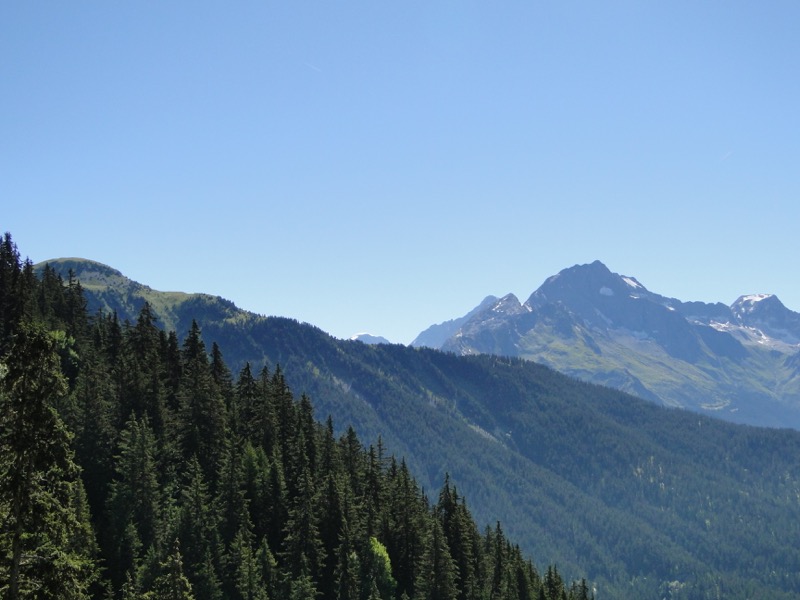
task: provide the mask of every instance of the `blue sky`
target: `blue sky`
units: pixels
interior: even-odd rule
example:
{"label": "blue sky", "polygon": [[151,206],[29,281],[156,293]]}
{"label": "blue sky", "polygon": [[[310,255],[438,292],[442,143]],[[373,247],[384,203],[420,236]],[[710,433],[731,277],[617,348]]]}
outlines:
{"label": "blue sky", "polygon": [[214,293],[254,312],[298,318],[342,338],[364,330],[406,344],[428,325],[464,314],[489,294],[528,296],[549,276],[571,265],[600,259],[614,272],[635,276],[652,291],[686,300],[733,302],[741,293],[776,293],[789,308],[800,311],[800,234],[800,5],[796,2],[249,2],[194,2],[8,2],[0,5],[0,227],[11,232],[23,255],[35,261],[73,255],[101,261],[156,289]]}

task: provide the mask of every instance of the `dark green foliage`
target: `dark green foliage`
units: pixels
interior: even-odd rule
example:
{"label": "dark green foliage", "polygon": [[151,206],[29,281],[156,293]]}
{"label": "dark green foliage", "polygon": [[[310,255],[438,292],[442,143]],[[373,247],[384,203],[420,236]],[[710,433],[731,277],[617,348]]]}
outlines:
{"label": "dark green foliage", "polygon": [[22,317],[24,300],[21,294],[20,286],[22,275],[22,267],[18,250],[9,233],[6,232],[0,240],[0,356],[4,355],[11,346],[14,335]]}
{"label": "dark green foliage", "polygon": [[197,324],[193,323],[192,329],[183,345],[183,379],[181,388],[178,421],[178,428],[182,444],[184,458],[188,459],[196,456],[206,475],[211,480],[219,469],[226,428],[226,408],[222,394],[210,370],[208,357]]}
{"label": "dark green foliage", "polygon": [[150,596],[153,600],[195,600],[191,585],[183,572],[182,556],[181,556],[179,543],[176,541],[171,552],[163,564],[161,565],[162,575],[156,579],[153,592]]}
{"label": "dark green foliage", "polygon": [[88,506],[79,476],[79,468],[74,461],[70,436],[54,407],[57,400],[67,392],[67,385],[60,371],[55,338],[40,327],[22,324],[15,329],[13,344],[4,364],[0,363],[0,591],[5,598],[49,598],[80,599],[89,597],[89,589],[97,574],[93,554],[96,548],[88,517]]}
{"label": "dark green foliage", "polygon": [[156,439],[145,415],[140,422],[133,414],[120,435],[119,448],[115,460],[115,476],[109,487],[109,494],[104,544],[109,561],[109,575],[116,585],[122,582],[127,573],[138,568],[146,552],[157,547],[160,522],[159,515],[161,492],[157,477],[156,454]]}
{"label": "dark green foliage", "polygon": [[[421,560],[421,567],[415,590],[415,598],[422,600],[456,600],[459,594],[456,584],[458,576],[458,569],[450,554],[449,548],[440,523],[437,519],[433,519],[428,542]],[[492,596],[499,598],[508,596]]]}

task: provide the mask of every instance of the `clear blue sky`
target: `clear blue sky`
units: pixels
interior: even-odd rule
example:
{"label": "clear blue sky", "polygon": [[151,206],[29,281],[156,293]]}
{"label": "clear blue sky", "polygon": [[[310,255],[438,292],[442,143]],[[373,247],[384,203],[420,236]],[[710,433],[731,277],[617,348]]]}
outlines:
{"label": "clear blue sky", "polygon": [[465,314],[488,294],[516,293],[523,301],[549,276],[568,266],[600,259],[615,272],[635,276],[652,291],[686,300],[731,302],[744,293],[776,293],[789,308],[800,311],[800,3],[715,1],[525,2],[108,2],[5,2],[0,5],[0,229],[11,232],[23,255],[35,261],[75,255],[103,262],[156,289],[216,293],[251,311],[306,320],[341,338],[365,330],[405,344],[430,324]]}

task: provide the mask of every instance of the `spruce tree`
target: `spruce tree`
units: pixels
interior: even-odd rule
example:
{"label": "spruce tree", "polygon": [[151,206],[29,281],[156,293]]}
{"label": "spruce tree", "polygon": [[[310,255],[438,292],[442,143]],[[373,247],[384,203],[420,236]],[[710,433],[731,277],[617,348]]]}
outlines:
{"label": "spruce tree", "polygon": [[219,551],[218,542],[219,522],[213,506],[203,471],[197,459],[193,456],[184,475],[187,480],[180,494],[180,509],[179,536],[184,552],[187,576],[193,585],[195,595],[203,600],[212,600],[218,585],[218,577],[215,560],[209,560],[209,557],[216,557]]}
{"label": "spruce tree", "polygon": [[235,589],[242,600],[268,600],[267,586],[264,580],[264,574],[256,553],[252,547],[252,534],[243,526],[237,533],[232,542],[230,550],[230,561],[234,569],[234,577]]}
{"label": "spruce tree", "polygon": [[476,530],[465,504],[461,503],[456,489],[450,486],[449,474],[447,476],[435,510],[437,518],[439,519],[453,559],[458,569],[457,585],[459,590],[459,600],[472,600],[478,596],[480,585],[476,572],[477,563],[476,556],[477,549],[475,542]]}
{"label": "spruce tree", "polygon": [[335,585],[334,593],[331,597],[337,600],[359,600],[361,588],[360,583],[360,562],[354,546],[350,531],[346,520],[343,520],[340,532],[340,543],[336,553],[337,562],[334,574]]}
{"label": "spruce tree", "polygon": [[97,576],[92,554],[94,547],[91,533],[85,520],[87,509],[81,495],[78,467],[74,461],[68,432],[52,404],[67,390],[52,336],[40,327],[26,325],[19,328],[5,365],[0,365],[0,510],[0,593],[10,600],[26,597],[77,599],[88,598],[88,589]]}
{"label": "spruce tree", "polygon": [[315,582],[319,580],[324,552],[321,540],[319,536],[318,515],[315,509],[317,504],[312,480],[308,470],[301,472],[297,495],[288,513],[288,519],[284,532],[284,550],[282,554],[284,569],[294,578],[308,576]]}
{"label": "spruce tree", "polygon": [[458,590],[456,586],[456,581],[458,574],[457,567],[453,561],[440,523],[437,519],[433,519],[428,544],[422,559],[420,573],[416,582],[415,597],[419,600],[455,600],[458,596]]}
{"label": "spruce tree", "polygon": [[153,591],[151,596],[152,600],[195,600],[191,584],[184,574],[179,542],[176,540],[173,546],[170,554],[162,565],[162,575],[156,580]]}
{"label": "spruce tree", "polygon": [[6,232],[0,240],[0,358],[10,348],[14,335],[21,319],[23,310],[22,299],[19,294],[19,284],[21,276],[21,269],[20,256],[16,244],[12,241],[11,234]]}
{"label": "spruce tree", "polygon": [[183,346],[183,377],[181,389],[181,405],[179,417],[184,455],[186,459],[196,456],[205,474],[207,480],[213,485],[216,479],[224,446],[224,439],[226,431],[226,408],[221,394],[210,372],[209,362],[197,323],[193,321],[192,326]]}
{"label": "spruce tree", "polygon": [[160,507],[160,489],[157,474],[157,456],[156,439],[146,416],[140,420],[132,415],[121,434],[118,453],[115,459],[115,477],[110,486],[108,502],[108,521],[110,527],[105,540],[108,554],[112,559],[109,565],[112,581],[118,586],[129,570],[138,568],[144,552],[159,545]]}

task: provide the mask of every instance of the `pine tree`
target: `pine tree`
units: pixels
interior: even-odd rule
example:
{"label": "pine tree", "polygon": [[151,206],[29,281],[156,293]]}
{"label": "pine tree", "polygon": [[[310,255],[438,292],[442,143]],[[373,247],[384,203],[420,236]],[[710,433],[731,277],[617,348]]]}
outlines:
{"label": "pine tree", "polygon": [[195,600],[193,593],[192,587],[188,580],[184,574],[179,542],[176,540],[170,554],[162,565],[162,575],[156,580],[153,591],[151,596],[152,600]]}
{"label": "pine tree", "polygon": [[237,435],[245,440],[255,443],[255,425],[256,405],[259,392],[256,381],[252,374],[249,361],[247,362],[240,372],[235,386],[233,403],[230,412],[230,428]]}
{"label": "pine tree", "polygon": [[210,369],[212,378],[218,389],[225,403],[227,410],[230,410],[234,392],[234,388],[231,373],[224,360],[221,349],[217,343],[213,341],[212,345]]}
{"label": "pine tree", "polygon": [[256,554],[256,559],[258,563],[267,594],[267,596],[273,600],[280,597],[279,590],[281,574],[280,574],[276,559],[272,553],[267,541],[266,537],[263,537]]}
{"label": "pine tree", "polygon": [[184,456],[188,459],[195,455],[213,489],[224,445],[227,418],[225,405],[219,390],[210,373],[209,362],[197,323],[193,321],[192,326],[183,346],[183,379],[181,389],[181,411],[179,416],[181,425],[181,434]]}
{"label": "pine tree", "polygon": [[54,340],[45,330],[34,326],[23,326],[18,329],[12,350],[5,365],[0,365],[0,506],[0,589],[5,597],[14,600],[31,595],[69,599],[87,598],[89,587],[98,575],[91,554],[94,548],[89,527],[85,520],[87,509],[81,498],[78,467],[74,461],[69,434],[53,406],[57,398],[66,393],[66,383],[61,373]]}
{"label": "pine tree", "polygon": [[499,522],[497,522],[494,532],[488,531],[486,537],[488,558],[491,563],[489,571],[490,578],[489,600],[501,600],[507,597],[509,578],[508,565],[508,547],[506,539]]}
{"label": "pine tree", "polygon": [[416,584],[415,597],[420,600],[455,600],[458,595],[456,580],[458,575],[456,566],[452,559],[439,520],[433,519],[428,544],[422,559],[420,573]]}
{"label": "pine tree", "polygon": [[125,419],[132,413],[138,418],[146,415],[155,433],[159,436],[164,432],[165,420],[165,400],[164,377],[161,359],[161,350],[160,331],[156,325],[156,318],[149,303],[145,302],[139,313],[138,320],[134,326],[126,328],[123,337],[123,351],[121,356],[120,383],[121,403]]}
{"label": "pine tree", "polygon": [[310,575],[303,573],[296,578],[291,580],[289,586],[289,600],[315,600],[319,595],[313,580]]}
{"label": "pine tree", "polygon": [[337,565],[334,573],[335,587],[334,595],[330,596],[336,600],[360,600],[360,562],[354,546],[350,531],[346,520],[343,520],[340,532],[340,543],[336,551]]}
{"label": "pine tree", "polygon": [[337,550],[341,543],[340,537],[345,523],[345,519],[341,487],[338,479],[334,472],[328,472],[320,498],[318,511],[320,515],[319,528],[320,537],[322,544],[324,558],[318,586],[323,597],[331,598],[335,595],[336,581],[335,573],[338,561]]}
{"label": "pine tree", "polygon": [[437,518],[439,519],[453,559],[458,569],[457,586],[459,590],[459,600],[472,600],[478,596],[480,585],[476,572],[478,560],[478,548],[475,542],[477,534],[473,521],[464,503],[459,502],[459,497],[456,489],[450,486],[449,474],[447,476],[435,510]]}
{"label": "pine tree", "polygon": [[216,509],[219,515],[220,523],[219,530],[223,546],[229,545],[235,535],[249,520],[246,495],[244,484],[243,459],[243,449],[239,440],[229,436],[223,456],[218,481],[218,486],[216,502]]}
{"label": "pine tree", "polygon": [[428,520],[428,507],[409,471],[404,459],[398,468],[390,470],[387,495],[386,519],[381,536],[392,559],[394,575],[397,581],[397,591],[400,596],[404,593],[413,598],[418,577],[422,557],[426,547],[426,537],[430,527]]}
{"label": "pine tree", "polygon": [[252,536],[246,527],[242,527],[237,533],[231,544],[230,559],[235,571],[234,576],[235,588],[242,600],[268,600],[267,588],[264,579],[264,575],[256,553],[251,546]]}
{"label": "pine tree", "polygon": [[174,414],[178,412],[179,406],[179,395],[183,372],[183,368],[179,342],[175,331],[171,331],[167,334],[161,333],[160,339],[161,343],[161,360],[164,366],[165,405],[168,410]]}
{"label": "pine tree", "polygon": [[19,252],[16,245],[12,240],[10,233],[6,232],[0,240],[0,357],[4,355],[11,345],[14,333],[19,325],[23,311],[23,300],[19,294],[19,285],[22,271]]}
{"label": "pine tree", "polygon": [[129,570],[138,568],[142,553],[152,547],[157,548],[160,522],[160,490],[157,475],[156,439],[146,416],[139,420],[133,414],[120,435],[119,451],[115,459],[115,478],[110,487],[108,502],[108,521],[111,526],[107,534],[106,546],[109,554],[113,559],[109,565],[112,581],[118,586]]}
{"label": "pine tree", "polygon": [[[269,458],[274,458],[279,451],[277,410],[276,405],[277,397],[288,393],[282,380],[282,376],[279,367],[274,375],[270,374],[268,367],[264,366],[259,374],[257,385],[257,392],[252,405],[252,427],[248,430],[250,438],[254,444],[261,446]],[[289,404],[291,404],[291,394],[289,394]]]}
{"label": "pine tree", "polygon": [[50,329],[54,330],[63,329],[63,323],[60,318],[64,313],[65,300],[64,295],[64,285],[63,280],[49,264],[46,264],[41,273],[41,278],[38,287],[37,301],[38,305],[37,316],[37,320]]}
{"label": "pine tree", "polygon": [[74,272],[71,268],[68,273],[68,278],[66,288],[64,294],[64,310],[63,321],[67,331],[80,342],[85,341],[88,334],[88,315],[87,302],[80,282],[76,277]]}
{"label": "pine tree", "polygon": [[215,557],[218,553],[218,519],[212,505],[211,498],[202,468],[198,460],[194,456],[190,461],[185,474],[187,480],[181,492],[180,509],[179,535],[185,558],[187,576],[193,585],[194,591],[199,600],[202,592],[204,600],[211,600],[208,595],[213,596],[218,576],[214,560],[209,561],[209,557]]}
{"label": "pine tree", "polygon": [[566,600],[566,590],[562,579],[556,567],[552,565],[549,566],[546,574],[543,580],[542,584],[547,600]]}
{"label": "pine tree", "polygon": [[90,350],[77,379],[74,395],[77,410],[74,443],[77,462],[83,467],[83,478],[86,483],[86,490],[92,511],[99,518],[103,517],[108,490],[113,473],[113,454],[117,432],[114,427],[114,403],[113,386],[106,364],[98,354],[96,349]]}
{"label": "pine tree", "polygon": [[581,579],[580,582],[577,582],[572,585],[569,596],[570,600],[593,600],[594,596],[590,590],[588,585],[586,579]]}
{"label": "pine tree", "polygon": [[295,578],[308,575],[315,583],[319,578],[323,556],[322,543],[319,536],[318,521],[318,515],[314,509],[316,505],[315,493],[310,474],[305,470],[301,475],[298,487],[298,492],[288,514],[288,519],[284,532],[284,550],[282,554],[285,571]]}

